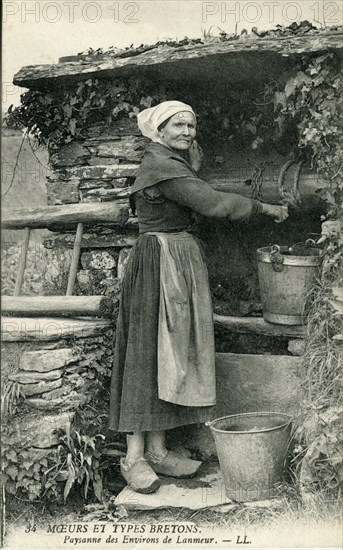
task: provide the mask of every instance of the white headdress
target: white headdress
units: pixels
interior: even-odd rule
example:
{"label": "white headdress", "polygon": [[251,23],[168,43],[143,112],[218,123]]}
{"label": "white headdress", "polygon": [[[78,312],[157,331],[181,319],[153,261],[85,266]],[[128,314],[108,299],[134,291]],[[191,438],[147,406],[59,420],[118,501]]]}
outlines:
{"label": "white headdress", "polygon": [[137,115],[138,126],[143,135],[154,141],[158,136],[158,128],[163,122],[177,113],[188,112],[192,113],[195,116],[193,109],[188,105],[182,102],[174,100],[176,101],[165,101],[156,106],[144,110]]}

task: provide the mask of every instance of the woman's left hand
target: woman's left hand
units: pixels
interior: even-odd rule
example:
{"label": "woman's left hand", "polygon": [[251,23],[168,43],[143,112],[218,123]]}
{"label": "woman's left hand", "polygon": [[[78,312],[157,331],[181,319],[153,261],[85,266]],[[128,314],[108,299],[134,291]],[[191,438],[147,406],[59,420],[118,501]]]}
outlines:
{"label": "woman's left hand", "polygon": [[192,167],[196,172],[200,170],[203,159],[203,153],[202,149],[195,139],[189,149],[190,163]]}
{"label": "woman's left hand", "polygon": [[289,215],[288,210],[288,206],[286,205],[283,206],[267,204],[263,203],[262,206],[263,207],[262,212],[263,213],[274,218],[275,223],[280,223],[284,221],[288,218]]}

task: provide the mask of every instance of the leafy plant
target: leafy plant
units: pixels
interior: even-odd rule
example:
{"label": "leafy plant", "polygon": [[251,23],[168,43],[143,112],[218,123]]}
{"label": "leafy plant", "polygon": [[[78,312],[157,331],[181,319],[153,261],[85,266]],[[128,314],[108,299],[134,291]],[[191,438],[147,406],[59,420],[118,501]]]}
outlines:
{"label": "leafy plant", "polygon": [[14,415],[17,410],[19,402],[24,397],[20,390],[20,385],[16,382],[11,381],[7,381],[4,387],[2,396],[1,401],[1,414],[3,419],[6,420],[10,416]]}
{"label": "leafy plant", "polygon": [[326,498],[333,499],[338,499],[341,497],[343,484],[343,441],[340,435],[340,429],[342,425],[343,417],[343,408],[332,407],[325,411],[317,411],[317,417],[314,422],[313,414],[301,425],[300,430],[299,439],[303,444],[296,449],[298,454],[297,467],[299,474],[300,486],[303,498],[307,498],[316,491],[320,491]]}
{"label": "leafy plant", "polygon": [[[6,434],[2,434],[2,484],[8,494],[13,495],[20,499],[24,498],[30,501],[34,501],[41,498],[44,492],[43,480],[44,475],[50,464],[49,452],[39,452],[35,449],[31,449],[18,443],[16,444],[6,438]],[[58,490],[56,486],[52,487],[49,493],[45,492],[45,496],[54,498],[58,498]]]}
{"label": "leafy plant", "polygon": [[82,486],[84,498],[87,499],[90,487],[92,488],[97,499],[101,500],[103,488],[102,481],[102,475],[99,465],[99,461],[101,454],[101,444],[105,438],[101,433],[93,437],[80,433],[68,423],[66,426],[65,434],[60,434],[60,443],[58,447],[58,458],[57,463],[44,473],[44,477],[42,483],[45,490],[52,486],[57,482],[61,481],[65,482],[63,495],[64,501],[66,501],[72,489],[77,485]]}

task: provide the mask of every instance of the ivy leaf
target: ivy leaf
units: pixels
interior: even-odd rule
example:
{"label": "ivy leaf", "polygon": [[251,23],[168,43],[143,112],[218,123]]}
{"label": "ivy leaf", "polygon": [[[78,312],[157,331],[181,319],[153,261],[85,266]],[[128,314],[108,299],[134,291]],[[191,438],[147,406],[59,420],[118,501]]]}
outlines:
{"label": "ivy leaf", "polygon": [[17,478],[19,471],[17,467],[18,466],[12,465],[8,468],[7,467],[6,474],[13,480],[15,480]]}
{"label": "ivy leaf", "polygon": [[153,99],[151,96],[146,96],[148,97],[142,97],[140,101],[140,104],[146,107],[146,108],[150,108],[152,103]]}
{"label": "ivy leaf", "polygon": [[65,115],[65,116],[68,120],[71,116],[72,114],[72,106],[71,108],[70,104],[67,104],[63,106],[63,111]]}
{"label": "ivy leaf", "polygon": [[41,466],[40,462],[35,462],[33,466],[33,470],[35,473],[39,473],[40,471]]}
{"label": "ivy leaf", "polygon": [[25,468],[27,470],[33,465],[34,461],[32,460],[24,460],[22,464],[23,468]]}
{"label": "ivy leaf", "polygon": [[283,107],[283,108],[286,107],[287,103],[286,96],[285,92],[280,92],[276,91],[274,95],[274,108],[276,109],[279,105]]}
{"label": "ivy leaf", "polygon": [[310,77],[300,70],[295,76],[289,79],[285,87],[285,94],[287,98],[291,96],[295,91],[296,89],[305,84],[306,84],[310,85],[312,81]]}
{"label": "ivy leaf", "polygon": [[6,484],[6,491],[11,494],[15,495],[17,491],[16,484],[14,482],[8,481]]}
{"label": "ivy leaf", "polygon": [[320,64],[325,60],[330,57],[332,57],[332,55],[328,53],[326,54],[324,54],[316,58],[315,62],[318,64]]}
{"label": "ivy leaf", "polygon": [[69,129],[72,135],[74,136],[75,134],[77,122],[74,118],[69,121]]}
{"label": "ivy leaf", "polygon": [[10,451],[6,453],[6,455],[7,459],[13,462],[17,462],[17,455],[15,451],[14,450],[10,450]]}

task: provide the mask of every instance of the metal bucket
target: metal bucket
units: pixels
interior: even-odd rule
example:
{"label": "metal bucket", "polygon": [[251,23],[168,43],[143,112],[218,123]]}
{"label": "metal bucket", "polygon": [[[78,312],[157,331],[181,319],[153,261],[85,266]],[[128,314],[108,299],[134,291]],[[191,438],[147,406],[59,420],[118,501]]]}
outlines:
{"label": "metal bucket", "polygon": [[284,467],[287,455],[291,432],[292,419],[288,414],[270,412],[253,412],[249,413],[238,414],[222,417],[207,423],[211,430],[214,437],[221,470],[224,482],[226,495],[229,499],[240,502],[271,499],[276,496],[275,489],[275,484],[282,481]]}
{"label": "metal bucket", "polygon": [[275,246],[257,249],[258,270],[263,316],[265,320],[274,323],[288,325],[304,324],[304,308],[307,294],[314,284],[322,260],[321,251],[312,247],[293,248]]}

